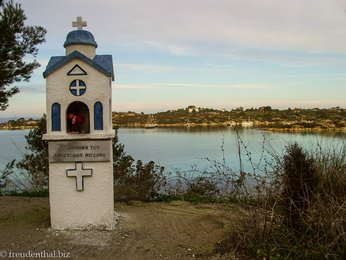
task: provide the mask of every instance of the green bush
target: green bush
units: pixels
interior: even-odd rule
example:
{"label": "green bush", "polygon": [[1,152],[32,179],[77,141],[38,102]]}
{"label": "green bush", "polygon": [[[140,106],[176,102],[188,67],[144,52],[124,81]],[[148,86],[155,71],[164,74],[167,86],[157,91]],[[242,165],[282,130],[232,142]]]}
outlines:
{"label": "green bush", "polygon": [[48,142],[41,139],[46,132],[46,116],[44,115],[40,120],[37,128],[30,130],[29,134],[25,136],[27,143],[26,148],[25,146],[26,152],[21,160],[16,165],[17,168],[25,171],[29,176],[31,185],[33,190],[41,190],[48,189],[48,177],[49,173],[48,152]]}
{"label": "green bush", "polygon": [[287,224],[299,231],[303,228],[305,215],[311,207],[318,188],[319,181],[314,159],[306,154],[300,146],[296,143],[288,146],[286,149],[286,154],[283,158],[283,178],[282,182],[283,188],[282,197],[284,214],[284,218]]}
{"label": "green bush", "polygon": [[346,143],[342,143],[339,147],[331,147],[322,151],[322,147],[319,147],[312,152],[316,162],[317,168],[320,178],[320,190],[323,191],[323,197],[330,199],[339,200],[343,201],[346,197]]}
{"label": "green bush", "polygon": [[118,143],[117,134],[113,141],[113,156],[114,188],[115,199],[122,201],[136,200],[147,201],[156,199],[159,194],[161,188],[165,183],[165,178],[163,174],[164,168],[157,165],[152,161],[144,165],[140,159],[134,166],[134,159],[129,155],[124,152],[124,145]]}
{"label": "green bush", "polygon": [[209,178],[203,176],[199,176],[188,183],[188,186],[186,190],[186,194],[189,195],[211,196],[215,196],[219,194],[219,189],[217,188],[217,184],[214,182]]}
{"label": "green bush", "polygon": [[152,161],[146,164],[143,164],[142,161],[138,160],[135,167],[131,166],[127,169],[123,171],[114,171],[115,185],[114,189],[115,191],[115,200],[127,201],[132,200],[148,201],[156,199],[158,197],[160,189],[163,184],[165,179],[163,175],[164,168],[158,166]]}
{"label": "green bush", "polygon": [[236,248],[236,253],[244,258],[271,259],[346,259],[346,199],[345,192],[346,168],[345,145],[339,150],[328,151],[321,149],[307,153],[297,144],[292,144],[287,147],[285,155],[277,160],[276,178],[273,183],[273,192],[256,194],[258,203],[252,204],[239,203],[240,208],[239,212],[242,216],[241,225],[235,227],[235,231],[231,233],[227,241],[231,248]]}

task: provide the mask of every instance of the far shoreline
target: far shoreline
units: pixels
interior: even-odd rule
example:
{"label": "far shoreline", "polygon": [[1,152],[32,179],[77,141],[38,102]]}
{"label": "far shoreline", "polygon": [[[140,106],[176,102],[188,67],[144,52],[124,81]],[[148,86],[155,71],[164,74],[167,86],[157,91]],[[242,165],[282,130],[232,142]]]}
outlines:
{"label": "far shoreline", "polygon": [[[340,128],[329,128],[325,129],[317,127],[315,128],[283,128],[277,127],[279,128],[271,127],[256,127],[256,125],[252,127],[231,126],[227,126],[224,124],[191,124],[189,127],[184,124],[159,124],[154,128],[147,128],[143,125],[140,124],[135,126],[131,125],[113,125],[113,127],[118,128],[126,128],[141,129],[145,129],[149,131],[155,129],[159,128],[186,129],[198,129],[215,128],[213,129],[219,128],[219,129],[223,128],[233,130],[249,130],[249,129],[262,131],[267,132],[293,133],[346,133],[346,127]],[[31,126],[20,126],[4,127],[0,127],[0,131],[12,131],[25,130],[29,130],[37,128],[37,126]]]}

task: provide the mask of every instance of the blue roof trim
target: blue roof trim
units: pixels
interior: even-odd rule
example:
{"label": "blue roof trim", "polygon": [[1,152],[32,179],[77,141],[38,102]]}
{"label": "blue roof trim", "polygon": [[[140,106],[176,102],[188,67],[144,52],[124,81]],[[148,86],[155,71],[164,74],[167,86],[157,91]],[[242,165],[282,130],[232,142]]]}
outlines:
{"label": "blue roof trim", "polygon": [[93,60],[93,62],[97,64],[105,70],[105,71],[110,72],[110,76],[111,74],[113,81],[114,79],[114,71],[113,64],[112,55],[96,55]]}
{"label": "blue roof trim", "polygon": [[112,56],[110,55],[96,55],[93,60],[89,59],[88,57],[77,51],[73,51],[70,55],[66,56],[59,56],[51,57],[51,58],[47,66],[45,71],[43,73],[43,77],[45,78],[58,69],[66,64],[72,60],[77,58],[81,60],[102,73],[108,76],[111,76],[113,81],[114,79],[114,72],[113,67]]}
{"label": "blue roof trim", "polygon": [[47,65],[46,70],[43,74],[45,74],[48,70],[48,68],[50,68],[54,67],[61,62],[64,58],[64,56],[54,56],[52,57],[51,57]]}

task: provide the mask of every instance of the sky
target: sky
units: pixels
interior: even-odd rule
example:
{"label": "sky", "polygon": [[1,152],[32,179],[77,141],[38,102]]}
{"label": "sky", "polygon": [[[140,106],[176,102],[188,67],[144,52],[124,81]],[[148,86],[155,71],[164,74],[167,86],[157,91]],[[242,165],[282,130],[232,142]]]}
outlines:
{"label": "sky", "polygon": [[41,67],[35,71],[30,81],[17,84],[21,92],[10,99],[8,109],[0,112],[0,117],[41,116],[45,111],[45,81],[42,74],[51,56],[65,55],[63,46],[67,33],[74,29],[71,24],[79,15],[89,24],[85,29],[92,32],[98,45],[97,54],[112,54],[116,78],[113,84],[113,111],[130,111],[151,113],[182,108],[192,105],[199,107],[223,109],[229,110],[240,106],[247,108],[265,106],[282,109],[298,107],[305,108],[313,108],[346,107],[346,0],[152,0],[58,0],[14,0],[21,4],[27,17],[26,25],[41,25],[47,29],[46,42],[39,46],[39,52],[37,59]]}

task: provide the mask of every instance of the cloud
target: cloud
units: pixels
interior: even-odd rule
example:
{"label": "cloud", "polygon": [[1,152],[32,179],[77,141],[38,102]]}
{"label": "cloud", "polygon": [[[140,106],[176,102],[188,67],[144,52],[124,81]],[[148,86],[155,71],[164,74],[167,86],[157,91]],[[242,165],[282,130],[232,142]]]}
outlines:
{"label": "cloud", "polygon": [[204,52],[203,51],[195,46],[190,45],[186,45],[180,44],[179,46],[177,42],[168,43],[164,41],[160,42],[158,41],[146,40],[145,43],[147,46],[155,49],[159,51],[167,52],[174,55],[179,56],[193,56],[200,55]]}
{"label": "cloud", "polygon": [[230,54],[225,54],[231,58],[240,59],[245,59],[254,61],[258,61],[277,64],[282,67],[295,68],[304,68],[314,66],[322,66],[331,65],[346,66],[346,53],[331,53],[319,51],[320,52],[310,51],[277,50],[263,49],[241,48],[236,48],[231,51]]}
{"label": "cloud", "polygon": [[[307,104],[311,95],[312,104],[345,104],[344,101],[330,99],[336,97],[335,87],[341,88],[346,74],[342,73],[346,67],[346,36],[344,26],[346,22],[346,3],[342,0],[262,0],[191,0],[187,1],[163,0],[102,0],[97,2],[97,12],[95,1],[90,0],[58,1],[24,0],[22,5],[28,20],[28,24],[41,25],[48,29],[47,42],[40,46],[38,59],[43,66],[36,70],[30,82],[20,84],[21,92],[17,97],[24,97],[25,91],[31,99],[36,102],[35,92],[43,96],[44,90],[42,75],[50,56],[64,55],[63,43],[68,32],[73,29],[70,24],[78,15],[88,22],[87,30],[92,32],[99,46],[98,54],[111,53],[115,59],[115,70],[118,77],[113,91],[120,93],[117,102],[130,110],[132,106],[141,109],[147,108],[161,110],[160,106],[171,110],[175,106],[184,106],[183,101],[213,107],[217,104],[223,107],[231,106],[229,98],[236,98],[235,102],[241,106],[251,106],[271,104],[292,106],[296,100],[302,105]],[[302,90],[301,101],[294,99],[294,92]],[[317,91],[315,85],[328,84],[324,91]],[[167,98],[168,102],[159,104],[155,101]],[[299,83],[303,84],[300,88],[290,86]],[[278,100],[283,96],[288,100]]]}
{"label": "cloud", "polygon": [[131,72],[154,73],[169,73],[173,72],[177,73],[186,72],[201,72],[205,74],[210,73],[229,73],[233,71],[240,71],[240,69],[235,67],[231,64],[214,64],[210,63],[200,64],[199,63],[191,65],[182,63],[173,66],[160,64],[141,63],[120,63],[115,65],[116,74],[121,70],[121,73],[127,74]]}
{"label": "cloud", "polygon": [[339,99],[328,99],[324,100],[320,99],[302,99],[298,100],[286,99],[281,99],[263,100],[250,98],[245,100],[234,99],[229,99],[220,101],[216,103],[212,100],[209,102],[201,102],[193,100],[184,100],[168,102],[152,102],[152,100],[144,100],[136,102],[122,102],[120,99],[113,103],[113,111],[131,111],[151,113],[175,109],[184,108],[192,104],[198,107],[202,107],[206,108],[209,107],[218,109],[222,109],[224,108],[228,110],[239,107],[250,108],[257,108],[263,106],[272,106],[273,108],[284,109],[297,107],[302,108],[316,108],[314,107],[327,108],[339,106],[345,107],[346,101]]}
{"label": "cloud", "polygon": [[[343,98],[337,99],[313,99],[315,98],[308,99],[304,98],[300,99],[299,98],[291,99],[269,99],[267,100],[250,98],[246,100],[238,99],[230,100],[229,104],[234,108],[237,107],[242,106],[246,108],[265,106],[271,106],[274,108],[282,109],[298,107],[299,108],[313,108],[317,107],[322,108],[327,108],[339,106],[344,107],[346,106],[346,102]],[[228,107],[230,106],[225,106]]]}
{"label": "cloud", "polygon": [[[144,1],[134,0],[100,1],[96,4],[99,12],[95,12],[95,1],[77,0],[71,2],[67,0],[51,1],[27,0],[22,2],[30,22],[48,27],[48,31],[59,39],[71,28],[71,22],[76,16],[75,10],[87,20],[89,30],[93,31],[97,41],[101,40],[102,44],[113,44],[132,47],[142,45],[150,41],[160,43],[155,47],[166,46],[166,50],[177,55],[184,55],[196,49],[211,47],[215,48],[240,47],[308,50],[315,51],[325,51],[346,52],[346,36],[342,25],[346,24],[345,5],[342,1],[310,0],[292,0],[288,2],[284,0],[267,0],[263,1],[253,0],[191,0],[187,1],[165,0],[148,0]],[[62,12],[67,19],[61,20]]]}
{"label": "cloud", "polygon": [[113,102],[112,109],[112,111],[125,112],[130,111],[134,111],[139,112],[146,111],[151,109],[151,105],[150,102],[141,102],[143,103],[137,102],[123,102],[119,101],[117,102]]}
{"label": "cloud", "polygon": [[20,93],[17,95],[26,94],[33,94],[35,95],[40,94],[45,94],[46,89],[44,84],[31,84],[26,82],[22,82],[16,85],[19,87]]}
{"label": "cloud", "polygon": [[147,73],[156,73],[173,71],[178,69],[178,67],[170,66],[159,65],[145,64],[139,64],[124,63],[120,64],[117,64],[116,67],[118,69],[130,70],[135,71],[141,71]]}
{"label": "cloud", "polygon": [[146,84],[115,84],[112,86],[116,89],[122,89],[137,90],[142,89],[165,88],[198,88],[196,89],[204,88],[208,88],[213,89],[217,88],[228,89],[271,89],[275,88],[273,85],[269,84],[248,84],[244,83],[234,84],[211,84],[191,83],[150,83]]}
{"label": "cloud", "polygon": [[147,84],[141,84],[143,85],[137,84],[138,85],[134,84],[113,84],[113,86],[112,86],[115,90],[119,89],[120,90],[142,90],[152,88],[151,85]]}

